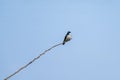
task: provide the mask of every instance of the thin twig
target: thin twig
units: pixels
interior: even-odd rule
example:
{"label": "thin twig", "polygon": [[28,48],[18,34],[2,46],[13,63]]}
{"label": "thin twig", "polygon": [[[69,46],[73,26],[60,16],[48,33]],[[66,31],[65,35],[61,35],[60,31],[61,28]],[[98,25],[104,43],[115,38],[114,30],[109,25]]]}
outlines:
{"label": "thin twig", "polygon": [[46,50],[42,53],[40,54],[32,60],[22,67],[20,68],[12,74],[5,78],[4,80],[7,80],[13,76],[18,73],[25,68],[38,59],[47,52],[56,47],[62,44],[63,43],[58,43],[60,44],[57,44]]}

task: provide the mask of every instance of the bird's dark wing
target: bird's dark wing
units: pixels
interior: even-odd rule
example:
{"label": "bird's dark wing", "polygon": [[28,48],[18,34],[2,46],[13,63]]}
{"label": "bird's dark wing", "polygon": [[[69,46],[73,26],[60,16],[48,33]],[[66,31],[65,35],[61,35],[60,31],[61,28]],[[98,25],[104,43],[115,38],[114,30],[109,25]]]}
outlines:
{"label": "bird's dark wing", "polygon": [[63,46],[65,44],[67,36],[67,35],[66,33],[64,40],[63,41]]}

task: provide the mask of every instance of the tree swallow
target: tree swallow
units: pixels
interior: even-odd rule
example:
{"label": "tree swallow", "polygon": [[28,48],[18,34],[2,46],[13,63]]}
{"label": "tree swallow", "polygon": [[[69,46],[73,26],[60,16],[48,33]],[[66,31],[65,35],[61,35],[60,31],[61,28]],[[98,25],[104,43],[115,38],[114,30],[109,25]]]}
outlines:
{"label": "tree swallow", "polygon": [[65,36],[63,43],[63,46],[68,40],[69,42],[72,38],[73,37],[69,34],[71,33],[69,30]]}

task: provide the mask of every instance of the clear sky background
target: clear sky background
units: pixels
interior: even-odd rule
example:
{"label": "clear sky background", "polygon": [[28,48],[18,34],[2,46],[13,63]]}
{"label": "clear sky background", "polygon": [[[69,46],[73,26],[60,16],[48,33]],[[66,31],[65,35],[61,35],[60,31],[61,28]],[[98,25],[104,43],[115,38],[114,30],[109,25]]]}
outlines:
{"label": "clear sky background", "polygon": [[53,49],[45,55],[38,60],[10,79],[11,80],[120,80],[120,0],[0,0],[0,80],[2,80],[6,77],[37,56],[45,50],[49,48],[54,45],[62,42],[67,31],[71,31],[73,39],[69,42],[62,46],[62,45]]}

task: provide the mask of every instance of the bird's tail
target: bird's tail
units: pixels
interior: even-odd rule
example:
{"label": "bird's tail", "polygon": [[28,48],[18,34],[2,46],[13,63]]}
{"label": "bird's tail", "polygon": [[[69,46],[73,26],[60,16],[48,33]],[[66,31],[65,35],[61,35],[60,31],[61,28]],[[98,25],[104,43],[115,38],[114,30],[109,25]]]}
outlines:
{"label": "bird's tail", "polygon": [[63,42],[63,46],[65,43],[66,42]]}

